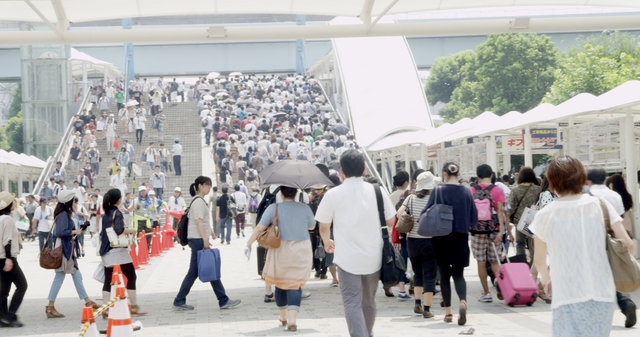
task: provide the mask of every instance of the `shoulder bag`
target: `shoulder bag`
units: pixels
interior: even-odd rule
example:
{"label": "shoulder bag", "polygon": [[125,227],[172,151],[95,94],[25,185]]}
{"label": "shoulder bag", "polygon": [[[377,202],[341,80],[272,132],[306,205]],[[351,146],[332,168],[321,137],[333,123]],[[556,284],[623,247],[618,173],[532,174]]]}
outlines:
{"label": "shoulder bag", "polygon": [[631,293],[640,288],[640,264],[631,254],[622,240],[615,238],[614,233],[611,227],[609,213],[607,207],[601,199],[599,199],[600,204],[604,217],[606,232],[606,246],[607,254],[617,291],[623,293]]}
{"label": "shoulder bag", "polygon": [[188,245],[188,217],[190,209],[193,204],[198,197],[194,197],[191,201],[189,205],[180,219],[178,223],[177,229],[177,233],[178,241],[182,247]]}
{"label": "shoulder bag", "polygon": [[529,186],[525,192],[517,203],[516,207],[512,210],[514,212],[509,216],[511,224],[512,223],[514,223],[515,214],[516,214],[522,201],[528,192],[532,185],[529,185]]}
{"label": "shoulder bag", "polygon": [[115,218],[116,214],[116,210],[114,210],[112,216],[112,222],[110,227],[105,228],[105,232],[109,241],[111,248],[125,248],[130,246],[135,243],[133,241],[132,235],[128,234],[121,234],[119,235],[115,232],[114,227]]}
{"label": "shoulder bag", "polygon": [[265,248],[271,249],[274,248],[279,248],[281,243],[280,236],[279,224],[278,219],[278,206],[276,203],[275,208],[275,215],[270,226],[267,227],[267,229],[258,234],[257,239],[259,245]]}
{"label": "shoulder bag", "polygon": [[413,200],[414,196],[411,195],[407,198],[410,198],[410,206],[405,207],[405,212],[397,219],[396,228],[399,233],[408,233],[413,229],[414,223],[413,216],[411,215],[412,209]]}
{"label": "shoulder bag", "polygon": [[384,207],[381,190],[379,185],[375,185],[374,188],[376,196],[377,206],[381,228],[383,244],[382,253],[382,263],[380,273],[380,278],[383,286],[388,288],[397,285],[406,271],[406,264],[400,254],[394,249],[390,240],[384,214]]}
{"label": "shoulder bag", "polygon": [[56,225],[56,219],[54,219],[54,223],[51,228],[39,257],[39,263],[42,268],[47,269],[57,269],[61,267],[63,254],[62,245],[55,248],[51,248],[50,239],[52,232]]}
{"label": "shoulder bag", "polygon": [[441,188],[435,188],[432,193],[434,194],[434,204],[425,211],[420,217],[419,221],[418,234],[422,236],[432,236],[430,237],[446,236],[452,232],[453,214],[453,206],[438,203],[438,194],[442,193]]}

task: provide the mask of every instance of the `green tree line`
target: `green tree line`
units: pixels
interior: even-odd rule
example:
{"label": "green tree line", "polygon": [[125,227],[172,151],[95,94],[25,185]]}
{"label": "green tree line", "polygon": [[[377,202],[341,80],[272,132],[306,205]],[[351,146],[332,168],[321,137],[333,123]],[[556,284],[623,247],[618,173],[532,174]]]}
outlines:
{"label": "green tree line", "polygon": [[631,34],[615,32],[606,32],[601,35],[580,40],[577,46],[571,48],[565,53],[560,52],[547,35],[529,34],[497,34],[489,35],[486,41],[473,50],[468,50],[436,59],[432,67],[425,89],[428,98],[431,104],[439,102],[446,103],[441,113],[446,122],[454,122],[465,117],[472,118],[487,110],[501,115],[513,110],[523,112],[528,111],[543,102],[558,104],[582,92],[599,95],[629,80],[640,79],[640,40]]}
{"label": "green tree line", "polygon": [[2,128],[0,128],[0,147],[1,149],[13,151],[18,153],[22,153],[24,149],[23,130],[23,118],[21,106],[22,100],[21,84],[19,84],[13,96],[13,100],[9,109],[8,120],[7,124]]}

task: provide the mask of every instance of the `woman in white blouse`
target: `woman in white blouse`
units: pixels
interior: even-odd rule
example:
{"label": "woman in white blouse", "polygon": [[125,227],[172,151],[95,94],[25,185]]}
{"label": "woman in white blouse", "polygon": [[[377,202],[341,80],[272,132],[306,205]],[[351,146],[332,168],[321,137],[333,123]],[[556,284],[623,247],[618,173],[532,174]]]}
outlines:
{"label": "woman in white blouse", "polygon": [[[542,282],[545,287],[553,283],[553,300],[552,304],[553,318],[552,328],[554,337],[563,336],[609,336],[614,309],[615,297],[615,286],[606,251],[604,213],[598,198],[582,193],[586,178],[586,172],[581,162],[567,155],[555,159],[549,166],[546,174],[551,190],[559,197],[537,213],[530,228],[535,235],[535,253],[534,262],[542,277]],[[603,200],[608,210],[611,226],[617,238],[622,239],[629,250],[633,252],[634,244],[624,230],[622,220],[609,203]],[[551,268],[547,270],[547,254]]]}

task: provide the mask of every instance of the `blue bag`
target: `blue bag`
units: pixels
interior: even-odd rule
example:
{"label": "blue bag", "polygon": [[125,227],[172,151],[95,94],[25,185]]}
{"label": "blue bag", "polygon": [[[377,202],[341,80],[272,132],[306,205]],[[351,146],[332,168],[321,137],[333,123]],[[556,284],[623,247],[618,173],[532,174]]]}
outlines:
{"label": "blue bag", "polygon": [[220,279],[220,269],[221,263],[219,249],[210,249],[206,250],[205,249],[198,251],[197,255],[198,277],[202,282],[206,282],[215,281]]}
{"label": "blue bag", "polygon": [[449,235],[452,231],[453,213],[453,207],[445,204],[438,204],[438,195],[441,190],[440,188],[435,188],[431,194],[435,194],[434,198],[434,204],[429,208],[424,210],[420,217],[419,221],[418,234],[424,236],[436,237]]}

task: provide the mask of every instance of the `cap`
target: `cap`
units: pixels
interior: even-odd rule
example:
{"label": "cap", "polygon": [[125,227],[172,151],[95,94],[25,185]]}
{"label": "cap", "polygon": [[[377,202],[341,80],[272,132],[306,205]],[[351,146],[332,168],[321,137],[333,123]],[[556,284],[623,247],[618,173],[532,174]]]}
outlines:
{"label": "cap", "polygon": [[144,186],[140,186],[138,189],[139,193],[141,191],[146,191],[146,188]]}
{"label": "cap", "polygon": [[150,190],[148,194],[151,196],[151,195],[155,195],[155,191],[154,190]]}
{"label": "cap", "polygon": [[15,199],[15,194],[7,192],[8,191],[3,191],[1,192],[0,193],[0,210],[2,210],[10,206]]}
{"label": "cap", "polygon": [[179,143],[180,141],[180,139],[178,138],[176,138],[174,139],[175,143]]}
{"label": "cap", "polygon": [[431,172],[427,171],[422,173],[417,177],[416,190],[416,191],[425,190],[432,190],[437,184],[439,182],[439,178],[435,177]]}
{"label": "cap", "polygon": [[70,201],[74,198],[75,194],[76,193],[72,190],[63,190],[58,193],[58,197],[57,198],[60,203],[66,203]]}
{"label": "cap", "polygon": [[181,188],[179,187],[177,187],[173,190],[176,192],[181,192]]}

